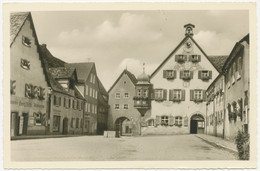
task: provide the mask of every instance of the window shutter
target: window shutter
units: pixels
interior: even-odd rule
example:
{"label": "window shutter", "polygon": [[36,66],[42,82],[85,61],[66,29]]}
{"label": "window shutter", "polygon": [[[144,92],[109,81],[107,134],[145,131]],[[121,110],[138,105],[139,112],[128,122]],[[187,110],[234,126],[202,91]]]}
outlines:
{"label": "window shutter", "polygon": [[201,71],[198,71],[198,79],[201,79]]}
{"label": "window shutter", "polygon": [[198,62],[202,61],[201,60],[201,55],[198,55]]}
{"label": "window shutter", "polygon": [[167,78],[167,71],[165,70],[163,70],[163,78]]}
{"label": "window shutter", "polygon": [[209,71],[209,79],[212,79],[212,71]]}
{"label": "window shutter", "polygon": [[192,55],[189,55],[189,61],[192,61]]}
{"label": "window shutter", "polygon": [[190,101],[193,101],[194,99],[194,90],[190,90]]}
{"label": "window shutter", "polygon": [[189,71],[190,73],[190,78],[193,79],[193,71]]}
{"label": "window shutter", "polygon": [[185,101],[185,90],[181,90],[181,100],[184,101]]}
{"label": "window shutter", "polygon": [[169,117],[169,125],[172,126],[174,125],[174,118],[171,114]]}
{"label": "window shutter", "polygon": [[61,97],[59,97],[59,106],[61,106]]}
{"label": "window shutter", "polygon": [[169,90],[169,100],[173,100],[173,90]]}
{"label": "window shutter", "polygon": [[204,90],[202,91],[203,95],[203,101],[206,101],[206,91]]}
{"label": "window shutter", "polygon": [[164,89],[163,92],[163,100],[167,100],[167,89]]}
{"label": "window shutter", "polygon": [[175,55],[175,61],[178,62],[179,60],[179,55]]}
{"label": "window shutter", "polygon": [[155,98],[155,90],[153,88],[151,91],[151,100],[154,100]]}
{"label": "window shutter", "polygon": [[180,79],[184,78],[183,77],[183,71],[180,71]]}
{"label": "window shutter", "polygon": [[156,116],[156,125],[160,125],[161,123],[161,117],[160,116]]}
{"label": "window shutter", "polygon": [[177,72],[178,71],[174,70],[173,69],[174,75],[175,80],[177,77],[176,78]]}

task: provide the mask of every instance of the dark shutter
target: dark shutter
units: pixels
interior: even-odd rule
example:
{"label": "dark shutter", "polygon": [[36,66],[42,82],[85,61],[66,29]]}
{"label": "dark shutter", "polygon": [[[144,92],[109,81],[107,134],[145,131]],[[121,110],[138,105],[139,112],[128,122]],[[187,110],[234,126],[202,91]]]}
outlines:
{"label": "dark shutter", "polygon": [[61,97],[59,97],[59,106],[61,106]]}
{"label": "dark shutter", "polygon": [[54,97],[53,104],[56,105],[56,96],[54,94]]}
{"label": "dark shutter", "polygon": [[169,99],[170,101],[173,100],[173,90],[169,90]]}
{"label": "dark shutter", "polygon": [[193,71],[189,71],[190,73],[190,78],[193,79]]}
{"label": "dark shutter", "polygon": [[185,90],[181,90],[181,100],[184,101],[185,101]]}
{"label": "dark shutter", "polygon": [[175,55],[175,61],[178,62],[179,60],[179,55]]}
{"label": "dark shutter", "polygon": [[209,79],[212,79],[212,71],[209,71]]}
{"label": "dark shutter", "polygon": [[167,100],[167,89],[163,89],[163,100]]}
{"label": "dark shutter", "polygon": [[180,71],[180,79],[184,78],[183,77],[183,71]]}
{"label": "dark shutter", "polygon": [[174,77],[176,80],[177,76],[177,71],[175,70],[173,70],[174,74]]}
{"label": "dark shutter", "polygon": [[198,79],[201,79],[201,71],[198,71]]}
{"label": "dark shutter", "polygon": [[155,90],[153,88],[151,91],[151,100],[154,100],[155,98]]}
{"label": "dark shutter", "polygon": [[202,61],[201,60],[201,55],[198,55],[198,62]]}
{"label": "dark shutter", "polygon": [[167,70],[163,70],[163,78],[167,78]]}
{"label": "dark shutter", "polygon": [[202,90],[203,96],[203,101],[206,101],[206,90]]}
{"label": "dark shutter", "polygon": [[190,101],[193,101],[194,99],[194,90],[190,90]]}
{"label": "dark shutter", "polygon": [[160,125],[161,123],[161,117],[160,116],[156,116],[156,125]]}

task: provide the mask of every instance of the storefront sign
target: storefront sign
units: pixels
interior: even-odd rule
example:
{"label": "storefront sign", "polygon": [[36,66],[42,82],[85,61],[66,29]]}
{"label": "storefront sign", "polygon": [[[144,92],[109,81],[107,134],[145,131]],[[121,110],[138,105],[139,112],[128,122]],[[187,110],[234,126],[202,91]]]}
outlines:
{"label": "storefront sign", "polygon": [[12,99],[11,104],[16,105],[27,107],[30,107],[43,108],[46,106],[42,104],[40,104],[29,102],[27,100],[27,102],[23,100],[15,101],[17,100],[13,100]]}

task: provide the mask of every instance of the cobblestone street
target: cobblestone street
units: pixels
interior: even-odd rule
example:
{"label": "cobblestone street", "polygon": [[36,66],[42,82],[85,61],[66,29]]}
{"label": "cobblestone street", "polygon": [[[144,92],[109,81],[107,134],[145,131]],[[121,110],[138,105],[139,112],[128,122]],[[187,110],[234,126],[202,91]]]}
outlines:
{"label": "cobblestone street", "polygon": [[115,161],[119,160],[124,161],[131,160],[129,161],[138,160],[235,160],[237,159],[236,155],[228,151],[210,145],[194,135],[176,135],[174,136],[158,136],[136,137],[109,138],[105,138],[101,136],[86,136],[78,137],[56,138],[26,140],[12,141],[11,144],[11,156],[13,161],[99,161]]}

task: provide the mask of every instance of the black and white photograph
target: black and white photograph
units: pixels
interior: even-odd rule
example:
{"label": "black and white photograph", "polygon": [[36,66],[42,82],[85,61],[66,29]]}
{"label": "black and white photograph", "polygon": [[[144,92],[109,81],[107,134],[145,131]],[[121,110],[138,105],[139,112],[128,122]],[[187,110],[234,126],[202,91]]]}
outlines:
{"label": "black and white photograph", "polygon": [[[6,146],[4,156],[8,162],[7,167],[12,169],[12,163],[19,164],[14,168],[26,168],[26,163],[43,162],[40,164],[60,162],[112,162],[116,165],[121,162],[186,162],[201,163],[197,168],[209,167],[202,163],[212,162],[215,167],[240,167],[243,160],[245,167],[256,167],[256,140],[251,138],[256,136],[256,74],[256,66],[255,8],[254,3],[220,4],[218,8],[213,8],[210,2],[208,8],[196,4],[187,9],[184,5],[170,3],[169,6],[162,3],[148,9],[143,6],[131,9],[125,5],[103,8],[92,8],[70,8],[71,3],[63,6],[49,4],[33,8],[27,4],[22,4],[22,8],[11,4],[4,5],[4,35],[7,40],[4,44],[8,51],[4,53],[4,63],[11,67],[4,70],[9,76],[3,75],[7,86],[4,90],[5,100],[4,126]],[[133,164],[123,167],[130,168],[138,167]],[[168,168],[187,165],[172,165]],[[35,168],[46,168],[39,165]]]}

